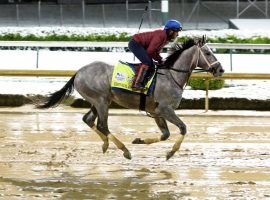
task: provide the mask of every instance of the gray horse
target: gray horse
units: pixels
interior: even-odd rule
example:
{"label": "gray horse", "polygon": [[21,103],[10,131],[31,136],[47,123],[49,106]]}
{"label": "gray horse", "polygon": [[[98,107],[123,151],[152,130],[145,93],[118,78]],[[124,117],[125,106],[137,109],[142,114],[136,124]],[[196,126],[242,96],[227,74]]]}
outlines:
{"label": "gray horse", "polygon": [[[136,138],[132,144],[149,144],[169,139],[170,134],[166,120],[179,127],[180,133],[171,151],[168,152],[166,156],[167,160],[173,156],[179,149],[182,142],[187,131],[185,123],[177,116],[174,110],[179,106],[185,86],[193,70],[198,66],[205,71],[210,72],[216,77],[222,75],[224,71],[221,65],[203,39],[196,42],[192,38],[172,51],[171,55],[167,57],[163,67],[159,68],[156,80],[156,84],[154,94],[146,97],[146,101],[145,110],[153,116],[155,121],[162,133],[161,137],[144,139]],[[131,155],[129,151],[122,142],[115,137],[108,129],[108,112],[110,103],[113,101],[126,108],[134,109],[138,109],[140,104],[140,95],[115,92],[111,90],[111,83],[114,66],[98,61],[89,64],[81,68],[66,84],[62,89],[52,94],[43,102],[38,104],[36,108],[47,108],[56,106],[66,97],[72,93],[74,87],[83,98],[91,104],[90,111],[83,116],[83,121],[97,133],[104,142],[102,146],[104,154],[109,146],[109,139],[122,151],[125,158],[131,159]],[[97,117],[97,125],[94,123]]]}

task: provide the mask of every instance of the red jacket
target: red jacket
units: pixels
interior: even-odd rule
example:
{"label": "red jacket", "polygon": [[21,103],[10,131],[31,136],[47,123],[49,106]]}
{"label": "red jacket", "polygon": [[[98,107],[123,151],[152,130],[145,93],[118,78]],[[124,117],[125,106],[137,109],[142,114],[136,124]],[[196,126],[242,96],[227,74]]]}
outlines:
{"label": "red jacket", "polygon": [[145,48],[147,52],[150,57],[151,58],[159,62],[163,59],[162,58],[160,55],[161,50],[168,42],[167,33],[166,35],[166,30],[155,30],[155,31],[139,33],[134,35],[133,38],[134,40],[140,44]]}

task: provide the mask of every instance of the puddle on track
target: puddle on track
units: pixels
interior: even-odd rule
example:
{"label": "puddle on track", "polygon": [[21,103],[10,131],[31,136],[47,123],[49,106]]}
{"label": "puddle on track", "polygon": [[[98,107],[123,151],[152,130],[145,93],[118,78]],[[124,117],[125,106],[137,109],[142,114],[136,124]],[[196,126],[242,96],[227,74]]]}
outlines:
{"label": "puddle on track", "polygon": [[177,128],[170,124],[171,136],[168,141],[149,145],[139,145],[131,144],[132,140],[138,137],[144,138],[158,136],[160,132],[153,119],[142,116],[109,116],[109,125],[111,132],[127,145],[133,157],[130,161],[123,158],[122,154],[111,142],[108,152],[103,155],[101,147],[102,143],[96,134],[81,121],[83,113],[0,113],[0,199],[138,199],[270,199],[270,117],[216,117],[190,116],[182,117],[188,128],[188,133],[179,152],[167,162],[164,155],[172,146],[178,132]]}

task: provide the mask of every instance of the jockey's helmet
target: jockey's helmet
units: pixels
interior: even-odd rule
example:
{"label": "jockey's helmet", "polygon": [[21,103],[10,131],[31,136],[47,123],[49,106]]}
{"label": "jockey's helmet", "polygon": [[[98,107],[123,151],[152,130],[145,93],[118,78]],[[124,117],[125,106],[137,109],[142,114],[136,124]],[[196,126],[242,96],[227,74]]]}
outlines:
{"label": "jockey's helmet", "polygon": [[178,21],[173,19],[169,19],[171,20],[168,20],[165,24],[164,28],[165,30],[170,29],[174,31],[181,31],[182,29],[182,24]]}

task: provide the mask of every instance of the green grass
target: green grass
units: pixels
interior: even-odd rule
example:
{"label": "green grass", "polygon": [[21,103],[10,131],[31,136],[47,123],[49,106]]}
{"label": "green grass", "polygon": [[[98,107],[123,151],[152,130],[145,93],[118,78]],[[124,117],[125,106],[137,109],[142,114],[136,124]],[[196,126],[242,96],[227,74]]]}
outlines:
{"label": "green grass", "polygon": [[[204,79],[191,79],[188,81],[188,85],[191,86],[192,89],[199,90],[206,90],[206,86],[205,81]],[[212,79],[210,80],[209,81],[209,90],[216,90],[220,89],[224,87],[225,81],[223,80],[216,79]]]}

